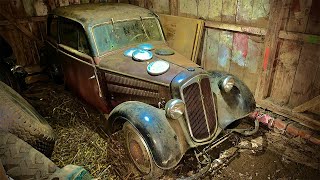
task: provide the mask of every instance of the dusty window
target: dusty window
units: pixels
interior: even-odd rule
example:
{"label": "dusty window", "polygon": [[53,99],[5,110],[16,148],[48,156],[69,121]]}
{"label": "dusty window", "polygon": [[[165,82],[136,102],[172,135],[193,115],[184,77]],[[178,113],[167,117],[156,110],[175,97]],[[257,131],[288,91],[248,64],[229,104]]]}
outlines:
{"label": "dusty window", "polygon": [[63,20],[61,21],[60,22],[60,39],[62,44],[66,45],[75,49],[78,49],[78,35],[77,26],[69,21],[65,21]]}
{"label": "dusty window", "polygon": [[94,27],[93,30],[94,35],[98,50],[100,55],[108,51],[116,50],[129,45],[150,41],[161,41],[162,39],[161,32],[158,25],[158,21],[154,18],[147,19],[141,19],[126,21],[121,21],[113,23],[105,24],[98,26]]}
{"label": "dusty window", "polygon": [[85,34],[81,26],[80,25],[75,23],[68,20],[62,20],[60,23],[59,28],[60,26],[60,35],[61,43],[68,46],[73,48],[79,51],[80,52],[88,54],[90,53],[88,42],[86,38]]}

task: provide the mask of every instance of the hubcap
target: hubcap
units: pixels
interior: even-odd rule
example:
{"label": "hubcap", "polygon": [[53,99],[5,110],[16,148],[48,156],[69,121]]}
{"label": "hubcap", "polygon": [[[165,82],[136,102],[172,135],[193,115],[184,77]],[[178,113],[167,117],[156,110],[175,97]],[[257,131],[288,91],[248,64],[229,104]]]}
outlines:
{"label": "hubcap", "polygon": [[133,132],[130,132],[130,130],[127,134],[127,147],[131,158],[138,169],[142,172],[146,174],[148,174],[150,171],[150,158],[149,153],[144,144],[143,140],[140,136]]}

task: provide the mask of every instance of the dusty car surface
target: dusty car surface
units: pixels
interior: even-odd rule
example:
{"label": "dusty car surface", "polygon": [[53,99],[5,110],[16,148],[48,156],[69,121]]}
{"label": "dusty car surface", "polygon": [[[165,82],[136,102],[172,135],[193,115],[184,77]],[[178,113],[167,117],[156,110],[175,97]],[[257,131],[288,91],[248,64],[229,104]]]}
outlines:
{"label": "dusty car surface", "polygon": [[[53,74],[63,77],[65,85],[72,91],[97,108],[108,116],[104,124],[106,132],[111,134],[121,129],[125,131],[126,146],[135,165],[147,177],[155,177],[161,175],[163,170],[175,167],[188,149],[205,145],[209,147],[217,144],[217,137],[232,123],[248,115],[255,107],[255,101],[247,86],[234,76],[221,72],[208,72],[167,46],[157,15],[146,9],[126,4],[107,4],[84,4],[58,8],[48,15],[48,56],[54,70]],[[233,130],[248,135],[252,134],[257,128],[257,124],[254,130]]]}

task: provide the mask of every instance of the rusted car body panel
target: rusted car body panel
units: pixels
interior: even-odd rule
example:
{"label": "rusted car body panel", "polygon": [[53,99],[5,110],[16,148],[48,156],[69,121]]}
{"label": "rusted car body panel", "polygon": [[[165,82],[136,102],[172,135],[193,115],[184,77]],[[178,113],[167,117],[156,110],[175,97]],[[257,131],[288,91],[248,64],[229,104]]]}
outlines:
{"label": "rusted car body panel", "polygon": [[[97,108],[102,112],[111,115],[105,123],[107,132],[111,133],[120,129],[125,120],[132,124],[146,140],[157,166],[164,169],[172,168],[178,163],[186,151],[190,148],[208,144],[214,141],[222,130],[236,120],[246,116],[254,110],[255,104],[253,96],[245,85],[240,80],[236,79],[234,88],[228,93],[222,91],[218,84],[228,75],[218,72],[206,72],[194,63],[167,46],[159,22],[157,26],[161,32],[161,41],[146,41],[142,43],[151,43],[154,47],[152,60],[139,62],[123,55],[124,51],[139,44],[131,44],[121,48],[102,53],[98,50],[96,39],[93,32],[95,26],[107,24],[114,28],[114,23],[132,20],[143,21],[143,17],[153,18],[158,21],[156,15],[146,9],[126,4],[86,4],[57,8],[48,18],[58,18],[58,28],[62,27],[61,23],[67,19],[71,21],[67,23],[75,22],[79,28],[77,43],[78,50],[64,45],[61,39],[61,34],[54,39],[49,37],[47,42],[52,56],[52,61],[57,60],[62,66],[65,85],[71,90],[93,106]],[[181,99],[186,105],[184,115],[176,119],[170,119],[163,110],[166,103],[172,99]],[[150,75],[147,71],[148,64],[160,59],[166,61],[170,66],[168,71],[160,75]],[[173,55],[162,56],[155,53],[156,49],[169,49],[173,51]],[[79,48],[82,41],[87,41],[89,50],[82,52],[83,47]],[[86,37],[80,41],[81,31]],[[48,27],[50,36],[50,27]]]}

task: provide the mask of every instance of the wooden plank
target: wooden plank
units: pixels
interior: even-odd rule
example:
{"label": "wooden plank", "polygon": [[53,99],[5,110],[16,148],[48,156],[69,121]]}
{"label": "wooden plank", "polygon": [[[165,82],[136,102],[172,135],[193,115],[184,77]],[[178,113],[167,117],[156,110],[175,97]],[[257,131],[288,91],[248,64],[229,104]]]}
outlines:
{"label": "wooden plank", "polygon": [[296,113],[303,112],[310,109],[310,108],[314,107],[319,104],[320,104],[320,95],[316,97],[298,106],[294,108],[293,108],[292,112],[298,112]]}
{"label": "wooden plank", "polygon": [[316,35],[320,35],[320,20],[319,22],[320,13],[319,8],[320,10],[320,1],[318,0],[313,0],[312,3],[311,9],[310,11],[309,18],[307,26],[306,33],[308,33]]}
{"label": "wooden plank", "polygon": [[253,6],[254,0],[239,0],[237,6],[236,23],[238,24],[247,25],[251,25],[252,21],[251,20],[253,10]]}
{"label": "wooden plank", "polygon": [[280,31],[279,36],[279,38],[291,40],[293,40],[297,41],[310,43],[315,44],[320,44],[320,37],[319,35],[315,35],[299,33],[288,32],[284,31]]}
{"label": "wooden plank", "polygon": [[291,0],[291,1],[288,20],[286,25],[285,28],[286,31],[297,32],[305,32],[307,24],[311,6],[312,2],[312,0]]}
{"label": "wooden plank", "polygon": [[[48,13],[48,8],[46,4],[42,1],[38,0],[39,1],[35,1],[33,5],[34,11],[34,15],[37,16],[46,16]],[[76,3],[75,1],[74,3]]]}
{"label": "wooden plank", "polygon": [[208,19],[206,20],[219,21],[219,23],[222,19],[221,10],[222,12],[222,1],[220,0],[210,0],[209,2],[209,6]]}
{"label": "wooden plank", "polygon": [[320,125],[319,116],[315,116],[311,114],[305,113],[293,113],[291,109],[287,107],[274,104],[273,102],[268,99],[260,100],[258,98],[257,103],[258,105],[264,108],[272,111],[278,114],[282,115],[295,121],[310,128],[315,130],[320,131]]}
{"label": "wooden plank", "polygon": [[261,28],[249,26],[233,24],[219,22],[211,21],[205,21],[205,27],[218,29],[232,31],[245,33],[249,34],[260,35],[266,35],[267,29],[265,28]]}
{"label": "wooden plank", "polygon": [[[47,20],[47,18],[45,17],[31,17],[33,18],[23,19],[16,19],[16,21],[18,24],[22,24],[34,22],[46,22]],[[4,26],[13,25],[10,21],[6,20],[0,20],[0,26]]]}
{"label": "wooden plank", "polygon": [[1,9],[0,10],[0,14],[6,18],[8,20],[22,32],[27,36],[32,39],[36,41],[40,44],[42,43],[39,39],[30,32],[30,30],[29,30],[22,25],[16,22],[14,18],[8,14],[5,10]]}
{"label": "wooden plank", "polygon": [[232,0],[221,0],[223,1],[222,4],[222,12],[221,10],[222,18],[222,22],[235,23],[236,21],[237,4],[238,1]]}
{"label": "wooden plank", "polygon": [[276,55],[278,42],[278,34],[280,30],[283,19],[285,19],[288,9],[288,4],[289,0],[284,0],[284,2],[275,0],[273,1],[272,2],[272,9],[270,12],[270,17],[268,30],[266,35],[264,51],[263,70],[261,76],[259,76],[259,87],[257,90],[256,95],[256,99],[263,99],[269,96],[270,88],[274,71],[274,63]]}
{"label": "wooden plank", "polygon": [[258,27],[265,27],[268,25],[270,10],[270,4],[271,0],[254,0],[253,4],[251,20],[251,24]]}
{"label": "wooden plank", "polygon": [[204,24],[202,20],[187,18],[183,17],[175,16],[160,14],[160,20],[168,45],[186,57],[190,59],[195,62],[197,61],[197,56],[200,44],[201,36],[202,29]]}
{"label": "wooden plank", "polygon": [[206,28],[205,33],[204,51],[203,52],[201,65],[204,69],[209,71],[212,70],[217,70],[218,58],[220,35],[220,30],[210,29]]}
{"label": "wooden plank", "polygon": [[56,0],[58,1],[57,5],[58,3],[58,7],[67,6],[69,5],[69,1],[67,0]]}
{"label": "wooden plank", "polygon": [[197,8],[198,6],[197,1],[183,0],[179,0],[179,16],[192,17],[197,17],[198,11],[197,13]]}
{"label": "wooden plank", "polygon": [[248,52],[248,39],[250,37],[246,34],[238,33],[234,33],[233,38],[232,55],[230,63],[230,67],[229,72],[230,73],[236,76],[240,79],[242,80],[246,66],[246,59]]}
{"label": "wooden plank", "polygon": [[286,105],[289,101],[290,96],[293,85],[295,75],[297,68],[298,63],[301,50],[301,45],[297,43],[290,41],[283,41],[280,45],[276,65],[275,73],[273,83],[271,88],[271,92],[270,97],[275,101],[273,102],[282,105]]}
{"label": "wooden plank", "polygon": [[199,1],[197,8],[197,17],[201,19],[208,19],[209,17],[210,8],[209,10],[210,4],[210,0],[203,0]]}
{"label": "wooden plank", "polygon": [[231,32],[226,31],[220,31],[219,44],[218,59],[217,70],[228,72],[229,72],[230,66],[230,62],[232,55],[232,51],[233,33]]}
{"label": "wooden plank", "polygon": [[248,53],[246,59],[246,68],[244,72],[242,80],[249,88],[253,94],[256,92],[256,89],[259,75],[261,71],[261,65],[263,58],[262,53],[263,55],[263,38],[261,37],[254,36],[250,36],[248,42]]}
{"label": "wooden plank", "polygon": [[26,14],[22,0],[14,0],[16,1],[11,1],[10,4],[12,12],[12,14],[10,14],[12,17],[17,18],[25,17],[26,15]]}
{"label": "wooden plank", "polygon": [[161,0],[159,1],[155,0],[150,0],[145,2],[149,5],[147,5],[147,8],[152,10],[153,11],[157,13],[166,14],[170,14],[170,11],[169,0]]}
{"label": "wooden plank", "polygon": [[314,81],[317,79],[316,75],[320,58],[319,59],[320,56],[319,45],[310,44],[306,43],[308,44],[304,44],[302,48],[298,66],[296,71],[291,96],[290,94],[289,106],[294,107],[295,107],[309,100],[315,96],[312,93]]}
{"label": "wooden plank", "polygon": [[177,16],[179,13],[179,0],[169,0],[169,6],[170,14],[173,15]]}

